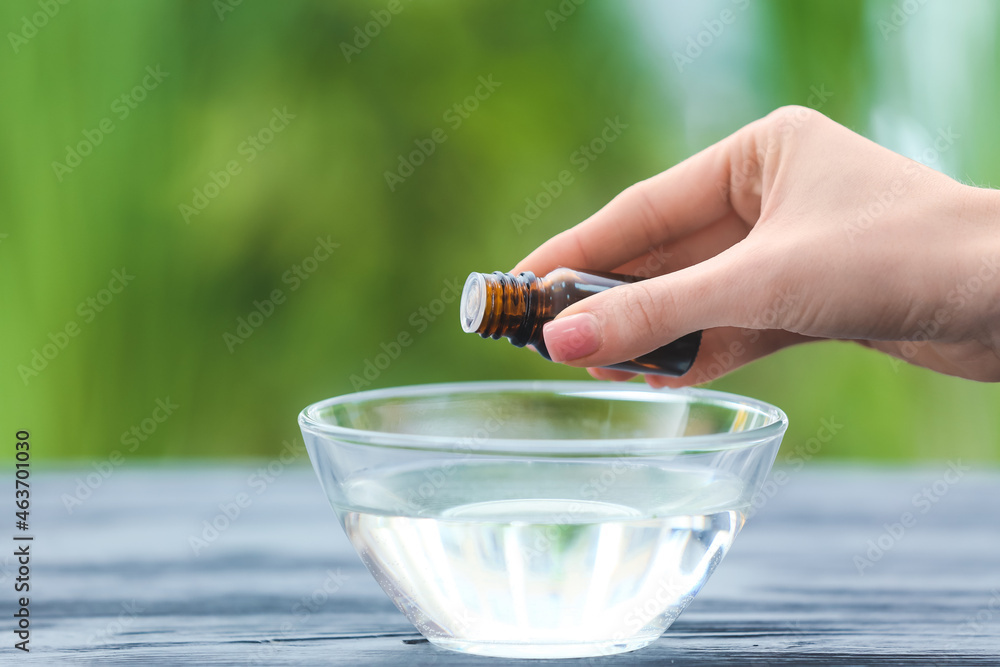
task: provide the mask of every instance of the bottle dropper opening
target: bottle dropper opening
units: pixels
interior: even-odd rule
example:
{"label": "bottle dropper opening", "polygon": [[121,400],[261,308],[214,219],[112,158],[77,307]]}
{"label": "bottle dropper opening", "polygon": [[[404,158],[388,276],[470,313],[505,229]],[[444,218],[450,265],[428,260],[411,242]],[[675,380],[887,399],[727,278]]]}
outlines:
{"label": "bottle dropper opening", "polygon": [[486,306],[486,283],[485,278],[481,273],[473,272],[468,277],[462,292],[460,308],[460,317],[463,330],[467,333],[474,333],[478,331],[484,317]]}

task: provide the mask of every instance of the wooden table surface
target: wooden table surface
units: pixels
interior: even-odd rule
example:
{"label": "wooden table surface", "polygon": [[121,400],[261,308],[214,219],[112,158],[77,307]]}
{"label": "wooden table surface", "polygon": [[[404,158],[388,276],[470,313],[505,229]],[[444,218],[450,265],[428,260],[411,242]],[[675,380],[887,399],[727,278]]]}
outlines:
{"label": "wooden table surface", "polygon": [[[115,471],[70,512],[65,502],[93,468],[32,474],[31,654],[14,651],[10,615],[14,596],[12,558],[0,556],[0,587],[5,617],[0,664],[265,665],[537,665],[541,663],[469,656],[436,648],[424,641],[381,591],[352,551],[310,468],[273,466],[268,479],[255,475],[256,466],[137,468],[129,463]],[[904,471],[810,466],[787,474],[738,538],[731,552],[690,607],[658,641],[639,652],[591,659],[557,661],[566,665],[818,665],[911,664],[1000,665],[1000,473],[940,465]],[[901,532],[892,526],[909,512],[913,520]],[[214,520],[226,530],[205,533],[205,522]]]}

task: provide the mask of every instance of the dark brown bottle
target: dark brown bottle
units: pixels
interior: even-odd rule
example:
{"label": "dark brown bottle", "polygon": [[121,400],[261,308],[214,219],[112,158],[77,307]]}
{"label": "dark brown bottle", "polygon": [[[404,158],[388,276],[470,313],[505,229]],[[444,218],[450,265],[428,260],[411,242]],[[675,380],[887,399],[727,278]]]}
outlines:
{"label": "dark brown bottle", "polygon": [[[551,359],[545,346],[542,334],[543,325],[568,306],[596,293],[621,285],[641,281],[639,277],[599,272],[586,272],[565,268],[558,268],[540,279],[529,271],[515,275],[497,271],[490,274],[471,272],[464,286],[461,302],[461,321],[464,331],[498,339],[505,336],[516,346],[532,345],[547,359]],[[640,357],[605,367],[630,372],[677,376],[684,375],[693,364],[700,345],[701,334],[698,330]]]}

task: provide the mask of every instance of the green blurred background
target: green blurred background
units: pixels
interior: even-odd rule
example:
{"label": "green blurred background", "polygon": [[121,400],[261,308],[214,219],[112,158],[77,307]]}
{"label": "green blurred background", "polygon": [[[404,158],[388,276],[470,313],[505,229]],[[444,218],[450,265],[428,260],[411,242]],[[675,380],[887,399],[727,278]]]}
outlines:
{"label": "green blurred background", "polygon": [[[118,1],[96,2],[4,1],[0,14],[5,43],[0,49],[0,275],[3,321],[0,399],[6,436],[30,428],[35,460],[98,459],[117,449],[127,458],[272,456],[297,436],[296,413],[308,403],[355,389],[440,381],[587,377],[502,342],[483,341],[461,332],[453,296],[470,270],[508,269],[540,242],[589,215],[630,184],[658,172],[783,104],[808,104],[881,143],[972,184],[1000,184],[999,6],[991,0],[626,2],[354,2]],[[771,401],[787,410],[792,425],[782,451],[826,458],[896,460],[951,458],[996,462],[1000,456],[1000,387],[958,380],[911,368],[850,344],[827,343],[787,350],[712,385]],[[385,177],[438,128],[445,139],[400,184]],[[573,153],[599,135],[609,117],[628,127],[591,162]],[[574,182],[537,213],[528,206],[566,168]],[[936,156],[925,150],[949,127],[960,138]],[[249,315],[277,289],[283,298],[266,318]],[[829,443],[814,441],[825,418],[841,426]],[[393,358],[379,357],[403,332],[413,341]],[[311,261],[319,238],[337,246],[325,261]],[[117,294],[108,285],[122,268],[134,278]],[[158,400],[175,405],[163,423],[154,422]],[[243,341],[239,317],[259,323]]]}

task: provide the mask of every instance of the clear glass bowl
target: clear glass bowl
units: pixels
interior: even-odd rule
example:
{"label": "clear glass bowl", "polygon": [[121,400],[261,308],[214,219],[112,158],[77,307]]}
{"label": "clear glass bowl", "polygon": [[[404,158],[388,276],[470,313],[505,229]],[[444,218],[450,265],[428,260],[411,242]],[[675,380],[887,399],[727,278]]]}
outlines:
{"label": "clear glass bowl", "polygon": [[769,471],[788,423],[783,411],[763,402],[709,390],[653,390],[640,385],[587,382],[494,382],[415,386],[357,393],[323,401],[306,408],[298,418],[309,454],[327,496],[358,554],[385,592],[425,637],[440,647],[474,654],[521,658],[587,657],[637,650],[655,640],[687,606],[727,552],[744,523],[752,499]]}

